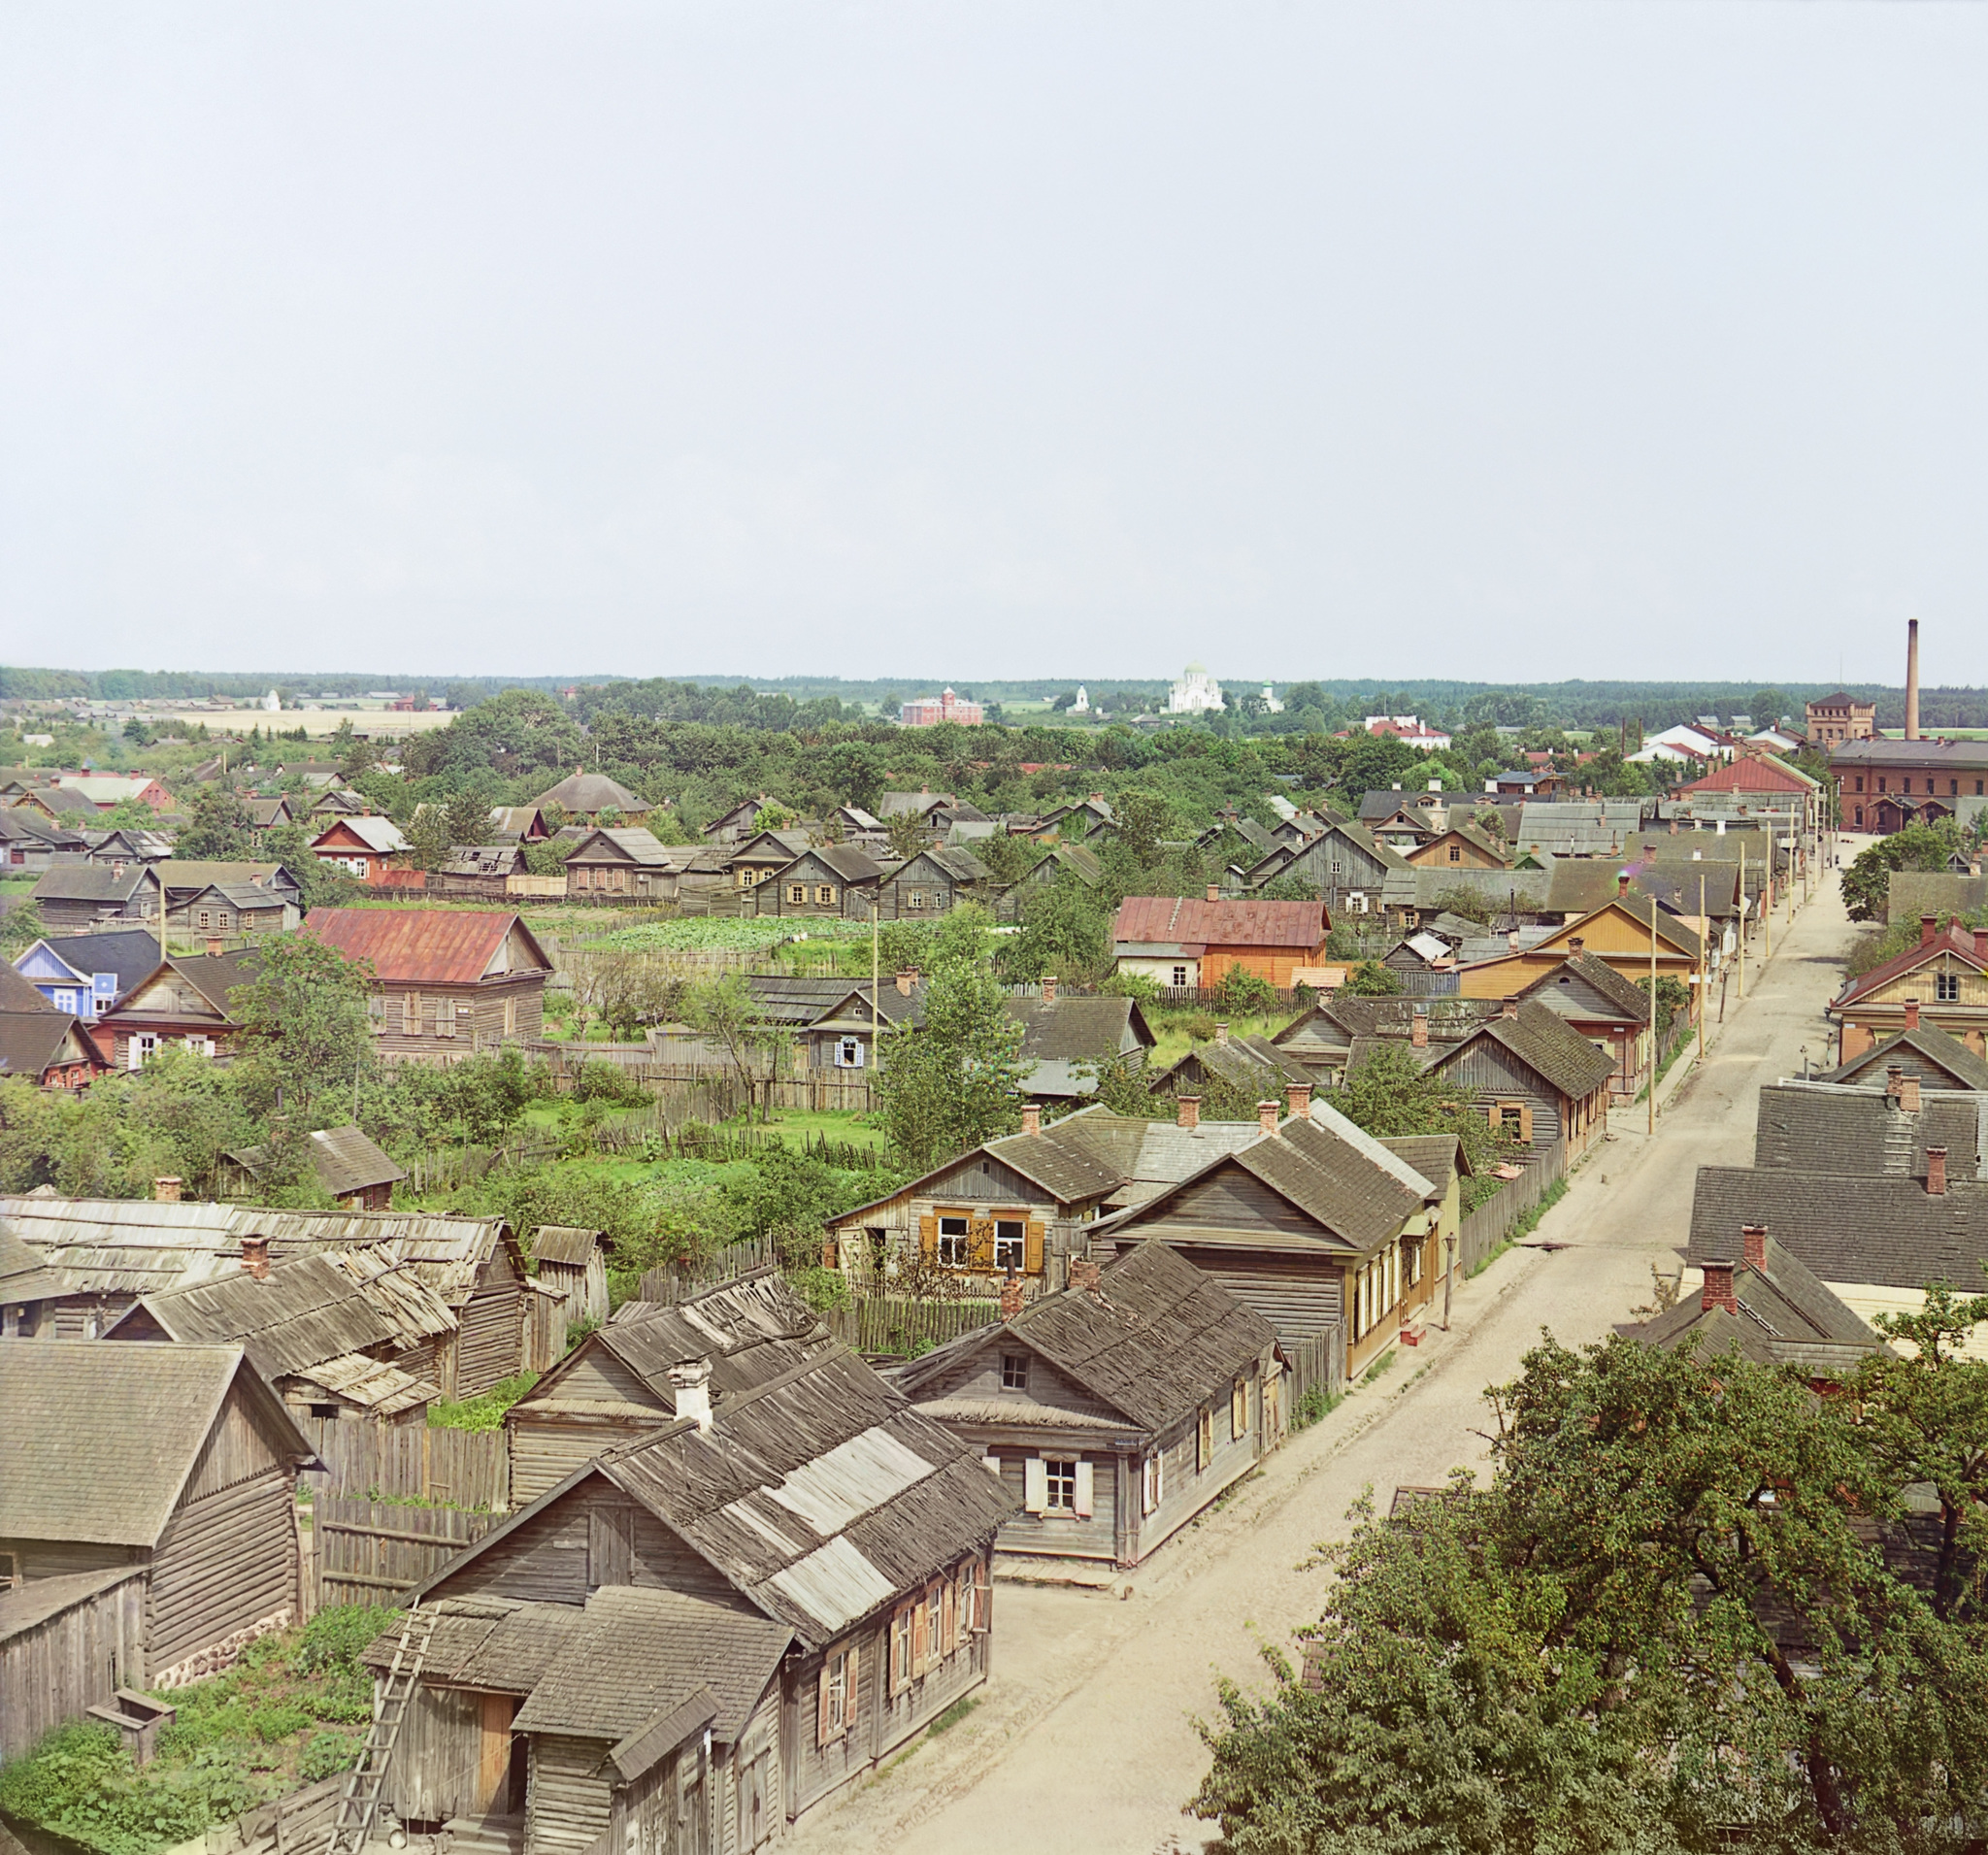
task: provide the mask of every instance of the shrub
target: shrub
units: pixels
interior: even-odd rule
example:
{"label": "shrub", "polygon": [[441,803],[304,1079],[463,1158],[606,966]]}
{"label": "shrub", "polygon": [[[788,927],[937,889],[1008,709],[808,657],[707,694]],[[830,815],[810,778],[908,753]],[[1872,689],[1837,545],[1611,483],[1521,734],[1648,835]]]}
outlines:
{"label": "shrub", "polygon": [[590,1059],[581,1064],[575,1082],[574,1095],[580,1103],[640,1104],[647,1099],[646,1092],[639,1080],[618,1065],[604,1059]]}
{"label": "shrub", "polygon": [[1239,968],[1232,968],[1225,976],[1219,988],[1221,1008],[1233,1016],[1272,1010],[1276,1003],[1276,990],[1267,979]]}
{"label": "shrub", "polygon": [[362,1741],[357,1736],[320,1730],[306,1744],[299,1760],[299,1776],[309,1782],[316,1782],[348,1770],[355,1764]]}
{"label": "shrub", "polygon": [[400,1624],[401,1612],[393,1607],[350,1604],[323,1607],[303,1627],[292,1658],[292,1666],[300,1674],[330,1672],[361,1673],[360,1656],[366,1646],[379,1636]]}

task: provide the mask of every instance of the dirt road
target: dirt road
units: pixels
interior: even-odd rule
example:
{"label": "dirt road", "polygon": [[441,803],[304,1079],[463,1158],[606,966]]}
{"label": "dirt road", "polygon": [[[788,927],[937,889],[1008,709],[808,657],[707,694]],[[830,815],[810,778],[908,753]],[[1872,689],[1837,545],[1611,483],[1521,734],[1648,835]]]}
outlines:
{"label": "dirt road", "polygon": [[1271,1458],[1260,1474],[1135,1577],[1124,1599],[1003,1584],[997,1592],[995,1674],[978,1708],[801,1832],[803,1851],[893,1849],[914,1835],[936,1855],[1140,1855],[1204,1846],[1210,1828],[1179,1813],[1207,1763],[1193,1722],[1211,1713],[1217,1673],[1259,1684],[1262,1645],[1288,1646],[1291,1631],[1319,1612],[1322,1573],[1299,1569],[1316,1542],[1344,1534],[1346,1509],[1369,1487],[1383,1504],[1397,1483],[1439,1483],[1452,1466],[1485,1460],[1483,1388],[1510,1377],[1543,1325],[1571,1344],[1601,1338],[1649,1293],[1651,1261],[1676,1262],[1699,1165],[1750,1161],[1756,1091],[1763,1081],[1802,1072],[1805,1043],[1816,1068],[1827,1066],[1826,1004],[1853,931],[1833,891],[1773,927],[1776,951],[1713,1043],[1707,1062],[1673,1088],[1651,1140],[1640,1109],[1616,1113],[1610,1143],[1584,1166],[1537,1235],[1570,1247],[1512,1250],[1459,1291],[1451,1333],[1400,1352],[1394,1369]]}

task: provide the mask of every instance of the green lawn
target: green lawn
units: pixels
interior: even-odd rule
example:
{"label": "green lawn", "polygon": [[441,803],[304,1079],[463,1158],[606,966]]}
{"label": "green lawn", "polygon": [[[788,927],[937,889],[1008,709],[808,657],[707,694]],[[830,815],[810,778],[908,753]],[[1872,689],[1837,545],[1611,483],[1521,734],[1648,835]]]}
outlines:
{"label": "green lawn", "polygon": [[[1147,1058],[1148,1067],[1154,1070],[1168,1067],[1184,1055],[1194,1043],[1207,1040],[1190,1037],[1186,1027],[1193,1017],[1200,1015],[1214,1019],[1214,1013],[1147,1012],[1147,1020],[1159,1041]],[[1237,1038],[1260,1035],[1273,1036],[1291,1022],[1294,1014],[1288,1011],[1280,1010],[1266,1014],[1247,1014],[1228,1019],[1231,1036]]]}
{"label": "green lawn", "polygon": [[755,1127],[779,1135],[784,1143],[799,1148],[806,1140],[825,1138],[874,1149],[882,1149],[885,1137],[880,1129],[867,1124],[864,1117],[849,1111],[777,1110],[769,1123],[752,1123]]}

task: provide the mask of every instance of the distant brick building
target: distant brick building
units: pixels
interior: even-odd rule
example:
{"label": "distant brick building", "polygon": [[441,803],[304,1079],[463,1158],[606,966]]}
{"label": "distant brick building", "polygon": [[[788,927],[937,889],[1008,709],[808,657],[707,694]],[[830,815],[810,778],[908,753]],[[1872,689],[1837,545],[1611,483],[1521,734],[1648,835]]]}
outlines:
{"label": "distant brick building", "polygon": [[946,687],[939,697],[916,699],[901,704],[900,724],[907,727],[931,727],[945,721],[968,726],[981,725],[984,718],[983,707],[979,703],[959,697],[952,688]]}
{"label": "distant brick building", "polygon": [[1874,705],[1859,702],[1845,692],[1840,691],[1805,704],[1806,738],[1808,745],[1832,747],[1845,741],[1871,739],[1874,731]]}

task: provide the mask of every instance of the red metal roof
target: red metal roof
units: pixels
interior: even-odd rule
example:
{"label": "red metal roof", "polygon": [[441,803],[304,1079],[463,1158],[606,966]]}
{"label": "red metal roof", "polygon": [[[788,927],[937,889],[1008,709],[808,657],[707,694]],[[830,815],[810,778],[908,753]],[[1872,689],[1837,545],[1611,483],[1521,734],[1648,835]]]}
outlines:
{"label": "red metal roof", "polygon": [[1743,756],[1684,786],[1682,791],[1710,790],[1775,792],[1802,794],[1814,790],[1812,783],[1779,762],[1768,756]]}
{"label": "red metal roof", "polygon": [[1975,953],[1973,932],[1952,921],[1943,933],[1937,934],[1930,942],[1922,940],[1890,960],[1862,976],[1839,995],[1832,1009],[1848,1006],[1898,977],[1909,973],[1940,954],[1949,952],[1960,956],[1978,971],[1988,971],[1988,964]]}
{"label": "red metal roof", "polygon": [[1324,905],[1316,902],[1155,897],[1127,897],[1121,904],[1114,922],[1114,942],[1140,944],[1275,946],[1314,950],[1322,944],[1329,925]]}
{"label": "red metal roof", "polygon": [[310,911],[304,928],[351,960],[369,960],[381,980],[410,983],[475,983],[480,978],[515,924],[547,969],[552,965],[513,911],[447,909],[357,909],[320,908]]}

